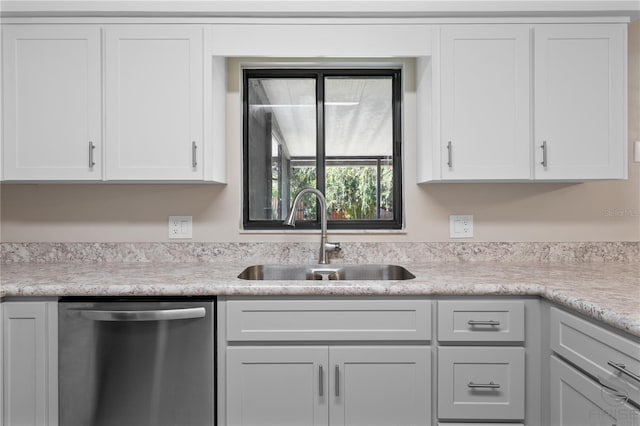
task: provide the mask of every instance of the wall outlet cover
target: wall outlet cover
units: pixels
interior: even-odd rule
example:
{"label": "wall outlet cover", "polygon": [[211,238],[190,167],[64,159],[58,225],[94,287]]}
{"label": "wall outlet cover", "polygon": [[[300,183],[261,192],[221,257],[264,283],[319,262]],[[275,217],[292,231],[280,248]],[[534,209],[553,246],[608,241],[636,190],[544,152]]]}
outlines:
{"label": "wall outlet cover", "polygon": [[450,231],[450,238],[469,238],[473,237],[473,215],[449,215]]}
{"label": "wall outlet cover", "polygon": [[168,237],[171,239],[192,239],[192,216],[169,216],[168,229],[169,233]]}

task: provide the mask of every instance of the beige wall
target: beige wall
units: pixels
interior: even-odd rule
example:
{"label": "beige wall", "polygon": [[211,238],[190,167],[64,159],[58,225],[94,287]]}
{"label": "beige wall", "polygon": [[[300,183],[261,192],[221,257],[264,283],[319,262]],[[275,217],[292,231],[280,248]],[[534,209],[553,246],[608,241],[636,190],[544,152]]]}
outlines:
{"label": "beige wall", "polygon": [[[344,241],[448,241],[448,214],[474,214],[475,241],[640,241],[640,163],[633,163],[632,141],[640,139],[640,20],[629,27],[629,179],[625,181],[599,182],[578,184],[447,184],[415,185],[414,155],[416,142],[415,131],[415,90],[408,84],[405,96],[405,189],[406,233],[348,234],[333,238]],[[318,239],[316,235],[293,233],[282,234],[244,233],[240,230],[241,197],[241,102],[237,78],[237,60],[229,63],[230,72],[227,96],[227,136],[228,184],[223,186],[197,185],[1,185],[0,239],[5,242],[68,241],[91,242],[151,242],[167,240],[167,215],[192,215],[194,220],[193,241],[219,242],[252,241],[305,241]]]}

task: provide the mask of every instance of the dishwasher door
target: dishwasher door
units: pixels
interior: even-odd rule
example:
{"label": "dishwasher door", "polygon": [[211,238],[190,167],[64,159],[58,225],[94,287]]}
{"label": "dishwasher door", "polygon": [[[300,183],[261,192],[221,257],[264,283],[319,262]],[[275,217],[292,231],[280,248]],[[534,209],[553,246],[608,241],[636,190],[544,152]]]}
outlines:
{"label": "dishwasher door", "polygon": [[60,426],[214,426],[215,391],[214,386],[215,304],[213,300],[191,299],[160,300],[86,299],[62,299],[59,304],[59,376]]}

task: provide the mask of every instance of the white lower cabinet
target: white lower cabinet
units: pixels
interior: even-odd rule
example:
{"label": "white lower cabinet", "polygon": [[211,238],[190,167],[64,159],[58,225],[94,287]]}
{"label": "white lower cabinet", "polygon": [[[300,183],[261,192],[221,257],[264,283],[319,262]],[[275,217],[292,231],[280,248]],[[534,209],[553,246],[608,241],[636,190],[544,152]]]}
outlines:
{"label": "white lower cabinet", "polygon": [[227,425],[368,425],[373,426],[430,424],[430,351],[428,346],[293,346],[253,347],[228,347],[227,352]]}
{"label": "white lower cabinet", "polygon": [[640,339],[614,332],[592,322],[552,306],[550,310],[550,348],[553,352],[550,361],[550,421],[552,425],[565,426],[640,426],[640,410],[629,402],[640,403]]}
{"label": "white lower cabinet", "polygon": [[263,299],[219,300],[219,321],[225,322],[219,348],[224,348],[224,381],[226,400],[222,408],[221,424],[238,426],[279,425],[301,426],[310,425],[354,426],[431,425],[431,349],[429,345],[431,325],[431,301],[423,299],[390,299],[310,298],[306,299],[292,298],[288,299]]}
{"label": "white lower cabinet", "polygon": [[0,425],[9,426],[56,426],[58,422],[57,372],[57,302],[53,301],[4,302],[0,304],[2,323],[2,371],[0,419]]}
{"label": "white lower cabinet", "polygon": [[[535,389],[527,386],[527,370],[525,364],[525,338],[527,326],[525,311],[532,308],[531,304],[522,300],[444,300],[438,302],[437,313],[438,346],[437,417],[442,422],[476,422],[464,425],[476,424],[489,425],[493,422],[511,421],[514,425],[525,420],[525,389]],[[529,355],[534,355],[535,351],[530,351]],[[445,423],[451,426],[455,423]]]}
{"label": "white lower cabinet", "polygon": [[551,389],[550,394],[551,400],[550,419],[553,426],[637,426],[640,422],[639,410],[627,403],[625,394],[617,391],[604,380],[600,385],[587,376],[557,358],[553,356],[550,362]]}

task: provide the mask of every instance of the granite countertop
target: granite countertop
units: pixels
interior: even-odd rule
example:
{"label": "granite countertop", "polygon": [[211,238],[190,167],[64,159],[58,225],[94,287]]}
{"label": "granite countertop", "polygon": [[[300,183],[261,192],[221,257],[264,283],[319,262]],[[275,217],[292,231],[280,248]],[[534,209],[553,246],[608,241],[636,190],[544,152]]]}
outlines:
{"label": "granite countertop", "polygon": [[539,296],[640,337],[640,270],[637,263],[571,264],[538,263],[460,262],[407,263],[401,264],[415,274],[415,279],[404,281],[245,281],[236,277],[248,265],[236,263],[150,263],[141,262],[119,263],[100,263],[55,263],[47,264],[21,263],[0,265],[0,297],[21,296],[111,296],[230,295],[246,296],[277,295],[366,296],[372,295],[393,296],[419,295],[424,296],[479,295],[496,296]]}

